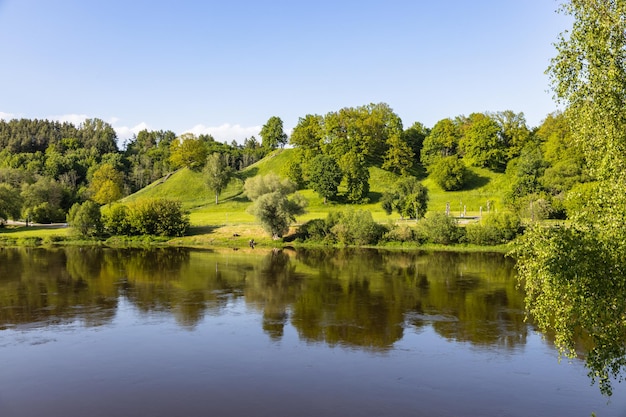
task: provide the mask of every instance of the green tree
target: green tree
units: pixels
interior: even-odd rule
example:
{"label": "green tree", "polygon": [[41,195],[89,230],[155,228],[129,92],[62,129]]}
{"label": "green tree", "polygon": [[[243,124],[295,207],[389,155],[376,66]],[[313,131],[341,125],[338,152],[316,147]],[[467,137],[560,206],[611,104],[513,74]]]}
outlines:
{"label": "green tree", "polygon": [[498,123],[488,115],[480,113],[473,113],[468,118],[463,130],[463,135],[459,142],[459,147],[466,163],[471,166],[484,167],[494,170],[501,170],[506,166],[504,143],[501,139],[501,132]]}
{"label": "green tree", "polygon": [[323,117],[319,115],[315,115],[308,114],[304,118],[300,118],[291,135],[289,141],[294,146],[304,150],[319,151],[321,148],[321,142],[324,137],[324,124]]}
{"label": "green tree", "polygon": [[67,218],[69,226],[73,228],[78,234],[85,237],[90,236],[97,236],[101,234],[103,230],[102,215],[101,217],[100,207],[95,201],[88,200],[81,204],[77,203],[72,206],[68,214]]}
{"label": "green tree", "polygon": [[289,231],[290,224],[294,221],[296,216],[304,213],[307,202],[303,197],[298,194],[288,196],[295,191],[296,186],[288,180],[281,180],[274,174],[270,174],[265,176],[258,176],[248,179],[244,185],[244,189],[247,195],[254,203],[247,209],[259,220],[263,228],[271,235],[273,239],[280,239],[283,235]]}
{"label": "green tree", "polygon": [[19,191],[14,188],[10,185],[6,183],[0,183],[0,227],[9,219],[15,219],[19,218],[21,209],[22,201]]}
{"label": "green tree", "polygon": [[440,158],[439,158],[433,163],[429,169],[429,177],[433,180],[445,191],[454,191],[462,189],[467,181],[469,172],[463,161],[456,155]]}
{"label": "green tree", "polygon": [[592,346],[586,354],[586,365],[592,380],[598,381],[602,392],[612,394],[611,378],[623,379],[620,373],[626,365],[626,234],[626,152],[626,118],[624,114],[626,101],[626,1],[570,0],[563,5],[561,11],[573,17],[573,28],[561,36],[556,44],[557,54],[552,61],[549,72],[556,97],[565,106],[574,142],[579,145],[586,155],[586,167],[595,182],[586,187],[588,196],[570,216],[572,221],[568,228],[537,228],[528,233],[517,251],[520,279],[525,285],[529,310],[539,328],[554,331],[556,345],[565,355],[576,356],[576,336],[583,333],[590,341]]}
{"label": "green tree", "polygon": [[427,189],[414,177],[402,177],[395,185],[393,190],[383,194],[382,203],[382,207],[389,216],[394,211],[398,212],[403,217],[419,219],[425,215],[429,198]]}
{"label": "green tree", "polygon": [[170,162],[174,168],[187,167],[191,169],[197,170],[201,168],[205,162],[207,157],[208,151],[204,142],[191,133],[186,133],[172,141],[170,149]]}
{"label": "green tree", "polygon": [[517,157],[521,153],[523,148],[533,139],[532,133],[527,126],[524,112],[516,113],[510,110],[507,110],[490,115],[498,123],[500,132],[500,138],[505,150],[505,158],[507,161]]}
{"label": "green tree", "polygon": [[407,176],[412,167],[415,154],[411,148],[403,139],[400,135],[394,135],[387,140],[388,149],[385,154],[382,168],[390,170],[395,173],[399,173]]}
{"label": "green tree", "polygon": [[205,180],[209,189],[215,192],[215,204],[219,204],[219,196],[229,183],[233,177],[234,172],[227,162],[227,156],[218,153],[214,153],[207,158],[204,170],[204,174]]}
{"label": "green tree", "polygon": [[420,156],[422,165],[427,169],[438,159],[443,157],[450,156],[457,154],[457,149],[461,134],[458,124],[453,120],[446,118],[437,122],[429,134],[424,140]]}
{"label": "green tree", "polygon": [[323,198],[326,205],[327,199],[332,199],[336,197],[338,193],[338,187],[342,180],[343,174],[338,164],[334,158],[326,155],[318,155],[309,162],[308,167],[309,186]]}
{"label": "green tree", "polygon": [[369,190],[369,171],[366,165],[364,155],[354,151],[350,151],[342,156],[339,163],[342,172],[343,172],[346,185],[346,196],[348,200],[353,203],[360,203],[366,201]]}
{"label": "green tree", "polygon": [[282,119],[276,116],[271,116],[261,130],[260,135],[262,139],[262,143],[263,147],[269,150],[274,149],[280,146],[282,148],[287,143],[288,137],[286,133],[284,133],[283,127],[283,123]]}
{"label": "green tree", "polygon": [[402,136],[405,142],[408,144],[412,151],[416,160],[416,161],[420,161],[422,147],[425,139],[429,134],[430,130],[423,125],[423,124],[419,122],[415,122],[414,124],[403,132]]}
{"label": "green tree", "polygon": [[89,188],[92,195],[92,199],[98,203],[103,204],[109,204],[121,198],[123,194],[123,175],[118,171],[109,163],[103,164],[95,171],[91,180]]}

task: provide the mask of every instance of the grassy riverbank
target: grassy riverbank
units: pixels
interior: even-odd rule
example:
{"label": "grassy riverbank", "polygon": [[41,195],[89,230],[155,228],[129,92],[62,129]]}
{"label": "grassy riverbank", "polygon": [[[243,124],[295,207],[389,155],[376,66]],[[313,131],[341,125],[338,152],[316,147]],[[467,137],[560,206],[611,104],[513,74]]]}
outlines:
{"label": "grassy riverbank", "polygon": [[[86,240],[73,234],[71,229],[62,225],[48,226],[40,225],[34,226],[10,225],[0,230],[0,245],[56,245],[93,244],[113,246],[162,245],[176,246],[246,248],[252,238],[259,247],[305,246],[309,247],[321,245],[298,242],[294,235],[298,225],[313,219],[324,219],[332,212],[350,210],[366,210],[370,212],[374,221],[387,225],[403,223],[412,226],[412,222],[402,221],[397,213],[389,215],[384,211],[380,203],[383,193],[391,189],[400,176],[376,167],[370,167],[370,191],[367,203],[357,205],[334,202],[325,204],[322,198],[309,188],[299,191],[308,201],[307,213],[297,218],[297,222],[283,241],[272,240],[252,215],[246,211],[251,204],[243,192],[243,183],[248,178],[271,173],[282,174],[283,167],[291,165],[296,155],[293,149],[276,150],[267,157],[242,171],[237,176],[221,194],[219,204],[215,204],[215,196],[206,187],[202,173],[185,168],[151,184],[138,192],[123,199],[122,203],[148,198],[164,197],[180,201],[184,209],[188,211],[191,227],[187,235],[179,238],[131,237]],[[459,217],[463,222],[473,221],[482,213],[486,213],[488,203],[491,210],[501,209],[506,179],[505,175],[484,169],[471,168],[472,176],[465,190],[453,192],[445,192],[427,177],[422,180],[429,193],[428,213],[444,212],[448,203],[451,215]],[[472,245],[418,245],[414,243],[386,242],[377,247],[408,249],[482,251],[507,251],[502,247],[479,247]]]}

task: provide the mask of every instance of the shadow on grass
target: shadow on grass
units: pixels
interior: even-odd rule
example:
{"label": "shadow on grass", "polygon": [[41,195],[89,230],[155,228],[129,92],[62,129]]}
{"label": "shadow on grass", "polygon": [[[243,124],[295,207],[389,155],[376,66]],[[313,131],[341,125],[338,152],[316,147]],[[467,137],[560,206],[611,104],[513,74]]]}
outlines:
{"label": "shadow on grass", "polygon": [[474,172],[470,172],[464,187],[463,186],[463,190],[471,190],[480,188],[485,186],[489,183],[491,179],[489,177],[481,176]]}
{"label": "shadow on grass", "polygon": [[186,235],[187,236],[195,236],[207,234],[214,232],[218,227],[219,226],[214,226],[208,225],[210,226],[194,226],[190,227]]}

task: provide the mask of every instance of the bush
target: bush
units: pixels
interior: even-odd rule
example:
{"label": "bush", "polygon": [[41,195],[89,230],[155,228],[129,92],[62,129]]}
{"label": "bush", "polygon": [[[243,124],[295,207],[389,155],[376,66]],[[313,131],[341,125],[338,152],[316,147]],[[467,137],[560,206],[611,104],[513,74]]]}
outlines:
{"label": "bush", "polygon": [[447,245],[459,242],[463,235],[463,230],[459,227],[455,218],[448,216],[444,213],[436,212],[418,222],[417,230],[418,238],[428,242]]}
{"label": "bush", "polygon": [[128,208],[126,205],[116,204],[103,211],[103,224],[106,232],[111,235],[128,235],[133,234],[128,212]]}
{"label": "bush", "polygon": [[329,222],[330,214],[326,220],[322,219],[313,219],[300,226],[297,231],[297,234],[303,239],[316,242],[329,243],[335,243],[335,238],[330,229],[335,225]]}
{"label": "bush", "polygon": [[93,201],[88,200],[81,204],[79,203],[74,204],[70,209],[67,218],[69,225],[80,235],[84,237],[100,235],[103,231],[102,218],[99,205]]}
{"label": "bush", "polygon": [[370,212],[366,210],[358,210],[356,211],[350,210],[341,214],[336,224],[332,226],[331,231],[338,242],[347,245],[365,245],[378,243],[381,239],[383,235],[387,230],[384,226],[380,225],[374,221]]}
{"label": "bush", "polygon": [[420,242],[418,235],[413,227],[406,224],[401,224],[399,225],[394,225],[390,226],[388,231],[382,237],[384,241],[389,242]]}
{"label": "bush", "polygon": [[462,189],[467,181],[469,174],[468,170],[461,159],[460,159],[456,155],[437,159],[429,169],[429,175],[444,191],[454,191]]}
{"label": "bush", "polygon": [[109,234],[118,235],[143,235],[166,236],[183,236],[186,232],[189,226],[189,219],[183,211],[181,202],[167,199],[146,199],[131,203],[126,206],[122,205],[116,205],[105,211],[103,221],[105,229]]}
{"label": "bush", "polygon": [[521,225],[520,218],[515,214],[508,212],[495,213],[490,214],[483,218],[480,223],[470,224],[466,226],[465,242],[481,245],[494,245],[506,243],[514,239],[521,232]]}

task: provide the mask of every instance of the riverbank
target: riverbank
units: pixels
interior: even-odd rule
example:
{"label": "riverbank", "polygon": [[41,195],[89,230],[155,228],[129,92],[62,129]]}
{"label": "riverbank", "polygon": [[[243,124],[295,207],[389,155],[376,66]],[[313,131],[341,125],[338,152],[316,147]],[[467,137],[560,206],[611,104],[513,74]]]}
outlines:
{"label": "riverbank", "polygon": [[[185,236],[176,238],[152,236],[116,236],[105,238],[83,238],[72,234],[72,230],[65,225],[38,225],[34,226],[16,225],[10,225],[0,230],[0,246],[8,247],[15,246],[75,246],[140,247],[172,246],[198,248],[225,248],[237,250],[251,248],[250,242],[254,240],[254,247],[260,249],[268,249],[292,247],[313,248],[343,248],[345,245],[326,245],[318,243],[301,242],[295,239],[296,228],[292,228],[284,240],[272,240],[260,226],[254,224],[246,223],[215,226],[195,226],[190,228],[189,233]],[[436,251],[473,252],[489,252],[508,253],[512,248],[511,244],[507,244],[492,246],[484,246],[464,244],[445,245],[437,244],[418,244],[414,242],[388,242],[377,245],[365,247],[392,250],[413,250]]]}

